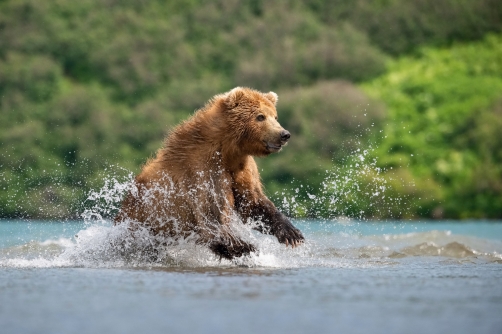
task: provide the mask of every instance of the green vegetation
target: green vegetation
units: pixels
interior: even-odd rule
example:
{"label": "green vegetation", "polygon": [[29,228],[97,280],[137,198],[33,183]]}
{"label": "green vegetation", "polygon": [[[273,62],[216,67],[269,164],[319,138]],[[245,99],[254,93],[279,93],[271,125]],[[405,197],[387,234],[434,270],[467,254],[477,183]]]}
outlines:
{"label": "green vegetation", "polygon": [[[214,95],[242,85],[279,93],[279,119],[294,135],[290,144],[282,153],[259,161],[265,185],[271,197],[292,215],[390,217],[442,216],[449,217],[502,217],[501,137],[499,129],[502,121],[501,68],[501,38],[487,33],[502,33],[502,8],[496,0],[356,0],[291,0],[278,2],[223,0],[209,2],[198,0],[149,1],[67,0],[0,0],[0,217],[72,217],[81,212],[89,189],[100,188],[106,177],[137,173],[142,163],[160,147],[164,133]],[[385,187],[386,198],[372,194],[381,193]]]}
{"label": "green vegetation", "polygon": [[484,41],[442,49],[423,49],[417,58],[402,58],[390,65],[388,74],[364,86],[370,95],[384,101],[388,107],[388,121],[384,128],[384,136],[375,153],[382,168],[406,169],[413,175],[417,192],[423,192],[422,199],[415,201],[413,210],[418,215],[434,214],[454,218],[481,217],[502,217],[502,105],[502,36],[488,36]]}

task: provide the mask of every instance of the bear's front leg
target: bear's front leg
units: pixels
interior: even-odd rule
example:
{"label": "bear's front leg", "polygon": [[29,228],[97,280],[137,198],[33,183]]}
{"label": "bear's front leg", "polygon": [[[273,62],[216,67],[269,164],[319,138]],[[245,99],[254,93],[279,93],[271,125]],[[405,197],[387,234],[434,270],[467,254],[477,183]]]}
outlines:
{"label": "bear's front leg", "polygon": [[[255,247],[234,234],[230,227],[234,204],[232,191],[230,188],[222,190],[223,195],[215,196],[212,201],[198,201],[198,203],[212,204],[208,206],[202,214],[200,210],[194,210],[199,213],[196,217],[199,227],[199,243],[206,244],[213,253],[221,258],[231,260],[234,258],[245,256],[256,251]],[[215,201],[221,201],[218,203]]]}
{"label": "bear's front leg", "polygon": [[219,222],[215,222],[198,228],[198,237],[197,244],[204,245],[208,247],[214,254],[221,258],[231,260],[235,258],[248,255],[252,252],[256,252],[256,248],[251,244],[243,240],[239,237],[235,235],[224,225]]}
{"label": "bear's front leg", "polygon": [[257,228],[260,232],[276,236],[279,242],[287,245],[285,246],[291,245],[293,248],[299,245],[306,240],[300,230],[295,227],[285,215],[278,210],[270,200],[266,199],[262,199],[251,209],[252,218],[259,220],[264,224]]}
{"label": "bear's front leg", "polygon": [[304,242],[305,239],[300,230],[293,226],[289,219],[277,209],[273,203],[267,198],[263,192],[256,164],[253,159],[249,157],[238,172],[233,173],[233,178],[232,189],[235,209],[245,222],[250,218],[256,221],[260,221],[264,224],[256,228],[259,232],[276,236],[279,242],[295,247]]}
{"label": "bear's front leg", "polygon": [[301,231],[294,226],[286,216],[279,211],[269,199],[264,196],[260,198],[255,198],[250,200],[249,196],[242,195],[235,191],[236,205],[236,209],[244,221],[250,218],[256,221],[260,221],[262,224],[255,228],[262,233],[275,235],[279,242],[283,243],[287,246],[291,245],[293,248],[303,243],[305,239]]}
{"label": "bear's front leg", "polygon": [[244,256],[256,251],[254,246],[241,240],[235,240],[231,242],[220,240],[216,240],[209,245],[209,247],[215,254],[221,258],[224,258],[230,260],[234,258]]}

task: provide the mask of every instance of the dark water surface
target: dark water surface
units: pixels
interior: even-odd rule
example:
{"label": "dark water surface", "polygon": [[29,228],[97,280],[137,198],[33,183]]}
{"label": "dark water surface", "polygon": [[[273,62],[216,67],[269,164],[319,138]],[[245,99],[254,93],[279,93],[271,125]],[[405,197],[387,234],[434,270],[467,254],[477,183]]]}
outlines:
{"label": "dark water surface", "polygon": [[220,261],[200,246],[178,245],[166,252],[165,257],[154,261],[115,253],[109,242],[119,234],[107,224],[94,226],[80,222],[44,222],[0,221],[0,333],[15,333],[286,333],[502,333],[502,224],[491,222],[380,223],[296,221],[308,240],[305,246],[292,250],[278,244],[273,238],[250,232],[249,237],[260,249],[260,253],[240,262]]}

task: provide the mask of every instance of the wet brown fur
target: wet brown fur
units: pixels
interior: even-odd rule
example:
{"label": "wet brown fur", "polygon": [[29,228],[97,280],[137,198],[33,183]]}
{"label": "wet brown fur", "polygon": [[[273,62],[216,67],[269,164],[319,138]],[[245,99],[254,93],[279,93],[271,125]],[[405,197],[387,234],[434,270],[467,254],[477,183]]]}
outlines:
{"label": "wet brown fur", "polygon": [[[123,202],[121,210],[115,220],[116,224],[126,221],[148,227],[156,234],[164,234],[173,237],[187,237],[196,233],[198,243],[207,244],[216,254],[229,259],[247,254],[255,250],[253,246],[232,235],[227,227],[232,214],[236,212],[246,222],[248,218],[261,220],[265,223],[261,231],[276,235],[281,242],[295,246],[304,240],[301,232],[292,226],[285,216],[281,214],[264,194],[257,167],[253,156],[264,156],[277,151],[286,143],[280,139],[280,133],[284,131],[278,122],[276,109],[277,95],[271,92],[266,94],[247,88],[238,87],[229,92],[215,96],[189,119],[176,127],[166,138],[163,147],[157,152],[156,157],[147,162],[135,180],[137,191],[131,192]],[[264,116],[264,120],[257,120],[258,115]]]}

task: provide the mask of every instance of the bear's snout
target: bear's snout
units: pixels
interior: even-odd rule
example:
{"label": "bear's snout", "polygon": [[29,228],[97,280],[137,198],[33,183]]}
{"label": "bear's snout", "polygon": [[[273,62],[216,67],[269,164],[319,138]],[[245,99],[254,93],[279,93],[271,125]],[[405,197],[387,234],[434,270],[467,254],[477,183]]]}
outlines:
{"label": "bear's snout", "polygon": [[280,134],[281,142],[285,143],[290,139],[291,135],[289,131],[286,130],[282,130]]}

